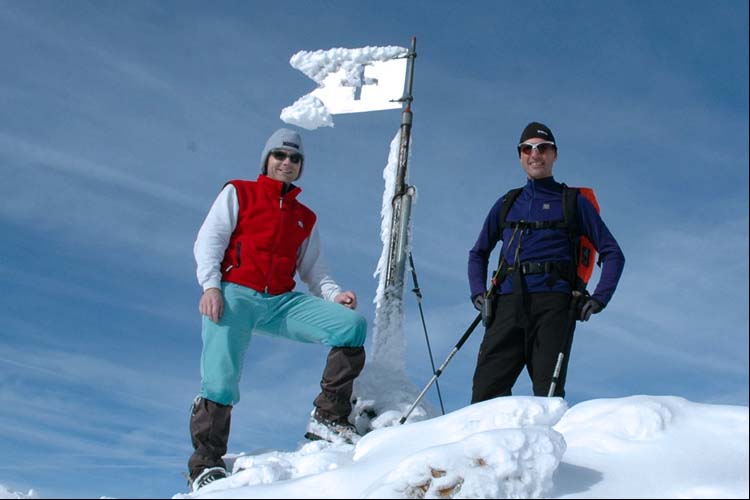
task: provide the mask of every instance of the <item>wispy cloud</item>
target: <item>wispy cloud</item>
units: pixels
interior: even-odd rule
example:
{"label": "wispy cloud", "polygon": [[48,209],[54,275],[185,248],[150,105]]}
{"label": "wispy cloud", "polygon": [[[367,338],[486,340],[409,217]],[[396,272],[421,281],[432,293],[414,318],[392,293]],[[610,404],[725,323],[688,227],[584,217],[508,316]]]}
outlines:
{"label": "wispy cloud", "polygon": [[0,153],[6,157],[5,168],[33,170],[43,174],[47,171],[55,171],[69,177],[69,182],[91,181],[112,188],[128,190],[134,193],[175,204],[181,207],[201,211],[207,210],[203,205],[187,194],[162,183],[151,182],[136,176],[128,175],[119,169],[89,161],[85,157],[71,155],[23,138],[0,131]]}

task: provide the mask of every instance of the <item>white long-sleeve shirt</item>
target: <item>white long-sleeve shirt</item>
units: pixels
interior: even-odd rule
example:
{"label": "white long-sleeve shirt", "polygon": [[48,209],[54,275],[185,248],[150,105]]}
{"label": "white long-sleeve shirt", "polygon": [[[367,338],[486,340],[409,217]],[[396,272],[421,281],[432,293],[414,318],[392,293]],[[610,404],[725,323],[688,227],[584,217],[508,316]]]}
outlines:
{"label": "white long-sleeve shirt", "polygon": [[[197,278],[204,291],[210,288],[220,288],[221,278],[221,265],[232,234],[236,228],[239,210],[238,198],[234,185],[228,184],[219,194],[209,211],[198,233],[194,246],[194,254],[197,265]],[[302,244],[298,250],[297,273],[306,284],[313,295],[332,301],[342,290],[330,275],[321,255],[319,234],[315,225],[310,235]]]}

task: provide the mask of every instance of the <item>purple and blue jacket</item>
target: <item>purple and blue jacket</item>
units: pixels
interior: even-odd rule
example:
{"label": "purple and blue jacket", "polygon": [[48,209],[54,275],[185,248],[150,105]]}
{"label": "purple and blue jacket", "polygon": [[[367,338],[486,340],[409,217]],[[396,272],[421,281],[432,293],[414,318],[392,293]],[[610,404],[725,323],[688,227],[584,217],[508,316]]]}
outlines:
{"label": "purple and blue jacket", "polygon": [[[529,262],[559,262],[572,260],[570,243],[567,230],[563,228],[519,229],[512,239],[513,229],[509,227],[501,229],[500,211],[505,197],[503,196],[492,206],[476,242],[469,253],[468,266],[468,276],[472,298],[487,291],[488,265],[490,256],[498,241],[502,240],[501,254],[507,263],[503,266]],[[610,302],[624,268],[625,258],[617,242],[590,201],[579,195],[577,199],[577,219],[581,234],[587,236],[599,253],[602,266],[600,278],[592,297],[605,306]],[[507,222],[523,220],[529,222],[562,220],[564,216],[562,193],[563,185],[550,178],[529,180],[508,212]],[[549,292],[571,293],[571,284],[564,277],[548,284],[549,273],[522,275],[524,291],[528,293]],[[500,283],[499,294],[512,294],[512,280],[508,278]]]}

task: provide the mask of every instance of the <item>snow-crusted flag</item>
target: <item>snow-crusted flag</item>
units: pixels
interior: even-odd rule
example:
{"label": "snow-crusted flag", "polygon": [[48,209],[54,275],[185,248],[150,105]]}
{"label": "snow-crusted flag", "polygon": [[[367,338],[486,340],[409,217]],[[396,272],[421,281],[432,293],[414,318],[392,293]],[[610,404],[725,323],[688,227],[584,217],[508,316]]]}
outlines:
{"label": "snow-crusted flag", "polygon": [[321,126],[333,126],[332,114],[351,113],[400,108],[402,104],[399,100],[403,95],[406,72],[408,49],[396,46],[386,47],[367,47],[356,49],[337,48],[312,52],[300,51],[290,58],[290,64],[318,83],[318,88],[301,98],[281,112],[281,119],[285,122],[312,130]]}

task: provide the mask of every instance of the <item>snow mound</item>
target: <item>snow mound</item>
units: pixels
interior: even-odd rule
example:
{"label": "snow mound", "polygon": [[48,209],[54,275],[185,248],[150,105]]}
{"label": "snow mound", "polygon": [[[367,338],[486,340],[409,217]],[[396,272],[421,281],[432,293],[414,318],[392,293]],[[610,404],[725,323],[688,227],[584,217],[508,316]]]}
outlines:
{"label": "snow mound", "polygon": [[638,396],[582,402],[569,409],[563,399],[513,396],[478,403],[440,417],[371,431],[354,446],[317,442],[304,444],[295,452],[268,451],[224,457],[235,474],[210,485],[196,494],[178,494],[174,498],[609,498],[748,498],[748,459],[748,407],[702,404],[671,396]]}
{"label": "snow mound", "polygon": [[397,464],[384,480],[367,492],[366,498],[538,498],[551,489],[553,472],[557,469],[565,450],[565,443],[562,435],[548,428],[528,428],[524,429],[488,431],[474,434],[459,442],[430,448],[419,452]]}
{"label": "snow mound", "polygon": [[378,457],[401,460],[428,446],[435,446],[463,440],[474,434],[493,430],[545,426],[551,427],[559,421],[568,408],[566,403],[562,398],[520,397],[499,398],[475,404],[440,417],[403,426],[385,428],[376,430],[363,437],[358,443],[355,451],[354,460],[361,460],[367,457]]}
{"label": "snow mound", "polygon": [[592,400],[578,404],[568,412],[555,428],[569,438],[575,438],[576,442],[585,442],[589,446],[600,451],[617,451],[630,446],[635,442],[655,441],[663,435],[689,402],[681,398],[673,397],[633,396],[625,398],[610,400]]}
{"label": "snow mound", "polygon": [[[616,492],[620,498],[748,498],[748,407],[694,403],[677,396],[650,396],[638,395],[624,398],[591,400],[577,404],[564,415],[554,429],[564,435],[567,447],[564,463],[557,472],[567,471],[556,476],[552,496],[562,497],[564,492],[576,498],[609,498]],[[571,488],[571,479],[587,477],[588,484]]]}
{"label": "snow mound", "polygon": [[196,494],[177,495],[173,498],[265,498],[283,496],[289,498],[323,497],[328,498],[500,498],[504,497],[539,498],[552,488],[552,477],[566,449],[564,437],[552,428],[568,408],[561,398],[515,397],[490,400],[430,420],[394,427],[381,428],[366,435],[355,445],[335,445],[323,442],[307,443],[295,452],[286,453],[274,451],[250,456],[239,456],[232,461],[233,476],[209,485]]}

